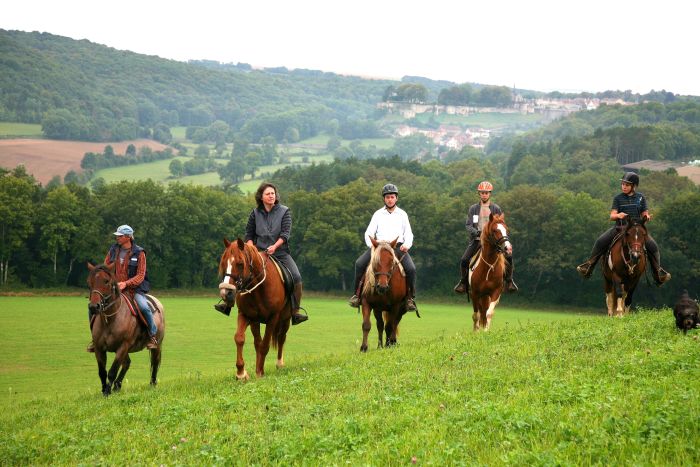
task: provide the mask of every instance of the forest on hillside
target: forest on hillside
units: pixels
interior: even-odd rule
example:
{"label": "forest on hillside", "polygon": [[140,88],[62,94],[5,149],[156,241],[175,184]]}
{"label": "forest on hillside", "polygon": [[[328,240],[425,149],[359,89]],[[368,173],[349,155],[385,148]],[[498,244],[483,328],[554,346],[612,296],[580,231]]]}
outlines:
{"label": "forest on hillside", "polygon": [[[367,79],[314,70],[289,70],[283,66],[258,70],[246,64],[223,64],[202,59],[185,63],[118,50],[84,40],[79,41],[46,33],[0,30],[0,121],[41,124],[44,136],[50,139],[91,141],[118,141],[147,137],[167,144],[172,141],[171,127],[184,126],[192,130],[226,125],[226,140],[245,139],[255,143],[266,137],[274,137],[277,143],[294,142],[336,129],[353,138],[376,137],[378,121],[382,116],[375,105],[383,100],[500,107],[510,105],[514,91],[506,87],[474,83],[460,84],[414,76],[403,77],[402,81]],[[632,102],[653,101],[665,104],[691,99],[665,91],[653,91],[643,96],[626,91],[606,91],[584,96],[617,97]],[[525,97],[537,97],[545,94],[526,90],[514,90]],[[553,97],[573,97],[559,93],[549,93]]]}

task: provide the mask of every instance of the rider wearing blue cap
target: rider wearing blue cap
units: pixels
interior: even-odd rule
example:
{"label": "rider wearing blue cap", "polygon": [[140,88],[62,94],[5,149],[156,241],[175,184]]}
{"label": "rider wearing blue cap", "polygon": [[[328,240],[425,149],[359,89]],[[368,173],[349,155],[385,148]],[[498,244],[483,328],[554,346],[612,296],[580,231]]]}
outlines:
{"label": "rider wearing blue cap", "polygon": [[[145,250],[133,242],[134,231],[130,226],[125,224],[118,227],[114,234],[117,240],[110,248],[104,260],[104,264],[111,264],[116,262],[115,273],[120,291],[131,294],[142,312],[147,322],[150,339],[147,345],[147,349],[156,349],[158,345],[156,334],[157,330],[150,307],[145,296],[150,289],[150,285],[147,273]],[[90,342],[86,351],[91,352],[95,351],[94,343]],[[89,321],[93,319],[89,311]]]}

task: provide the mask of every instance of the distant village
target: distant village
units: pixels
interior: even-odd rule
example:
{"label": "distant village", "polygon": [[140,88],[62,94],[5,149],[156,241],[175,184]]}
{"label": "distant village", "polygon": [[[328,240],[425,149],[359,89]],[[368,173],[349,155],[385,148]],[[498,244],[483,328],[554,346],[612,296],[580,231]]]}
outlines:
{"label": "distant village", "polygon": [[[621,99],[605,98],[546,98],[526,99],[517,94],[511,107],[480,107],[398,102],[378,102],[377,107],[391,113],[398,114],[407,119],[414,118],[419,114],[430,113],[437,116],[442,114],[467,116],[471,114],[483,113],[518,114],[524,115],[533,114],[542,114],[545,121],[551,121],[577,111],[597,109],[600,105],[634,105]],[[465,145],[480,149],[484,148],[493,130],[482,128],[469,128],[465,130],[455,125],[441,125],[436,129],[430,129],[418,128],[407,125],[401,125],[395,129],[395,136],[403,137],[415,134],[422,134],[431,140],[437,145],[453,150],[461,150]]]}

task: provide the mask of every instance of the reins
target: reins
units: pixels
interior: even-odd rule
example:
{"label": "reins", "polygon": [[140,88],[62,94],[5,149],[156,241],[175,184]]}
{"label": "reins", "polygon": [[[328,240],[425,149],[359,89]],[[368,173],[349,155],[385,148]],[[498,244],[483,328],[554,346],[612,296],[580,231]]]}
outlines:
{"label": "reins", "polygon": [[[103,317],[105,324],[108,324],[108,319],[116,315],[120,311],[119,307],[113,312],[108,314],[106,311],[107,310],[114,306],[115,303],[121,299],[120,295],[116,290],[117,287],[116,284],[112,284],[112,292],[110,295],[106,295],[96,289],[92,289],[90,293],[90,297],[96,292],[100,297],[100,301],[98,304],[98,313]],[[105,304],[105,300],[109,297],[114,297],[116,292],[116,297],[110,302]]]}

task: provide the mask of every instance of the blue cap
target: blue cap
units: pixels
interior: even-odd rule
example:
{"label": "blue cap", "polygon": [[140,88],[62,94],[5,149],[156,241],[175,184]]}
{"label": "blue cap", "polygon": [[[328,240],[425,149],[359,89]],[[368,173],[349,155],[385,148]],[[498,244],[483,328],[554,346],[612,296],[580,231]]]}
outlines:
{"label": "blue cap", "polygon": [[119,236],[120,235],[133,235],[134,231],[130,226],[125,224],[126,225],[123,225],[119,226],[114,234],[115,235]]}

